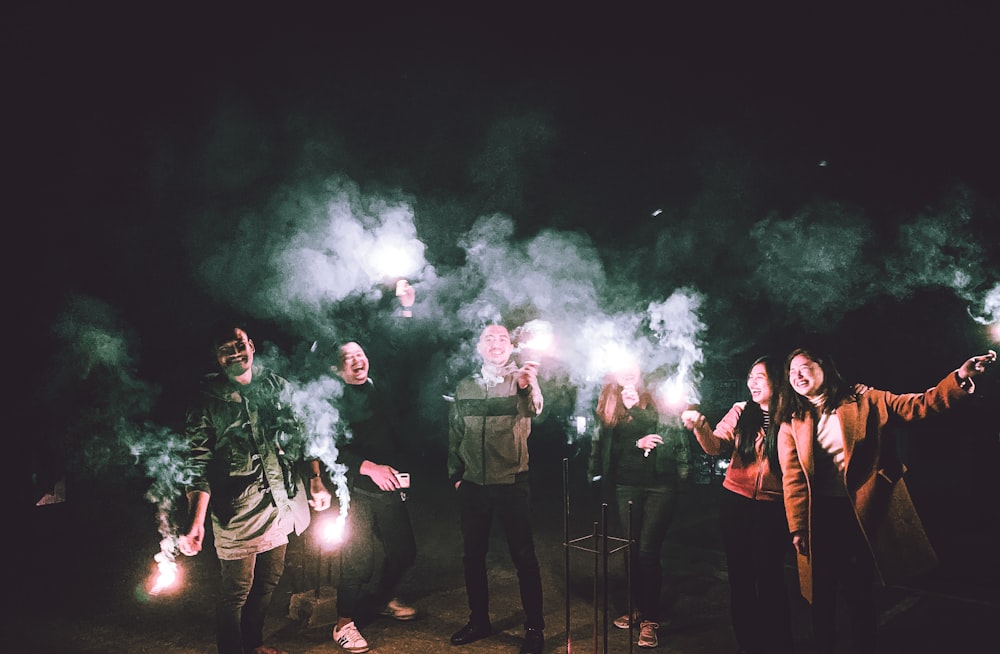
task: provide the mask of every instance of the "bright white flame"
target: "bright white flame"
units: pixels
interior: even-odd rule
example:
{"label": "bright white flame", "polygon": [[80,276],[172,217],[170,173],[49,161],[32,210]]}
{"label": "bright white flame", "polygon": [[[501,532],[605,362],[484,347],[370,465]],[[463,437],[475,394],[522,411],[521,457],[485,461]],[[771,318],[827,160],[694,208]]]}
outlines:
{"label": "bright white flame", "polygon": [[345,536],[346,530],[346,525],[347,511],[340,510],[335,519],[327,522],[323,530],[322,535],[323,540],[328,544],[332,545],[336,545],[342,542]]}
{"label": "bright white flame", "polygon": [[575,424],[578,435],[582,435],[586,432],[587,419],[585,416],[575,416]]}
{"label": "bright white flame", "polygon": [[405,277],[419,271],[423,258],[422,253],[416,252],[412,242],[388,233],[384,233],[378,244],[373,247],[370,254],[369,263],[379,276],[387,279],[392,278]]}
{"label": "bright white flame", "polygon": [[552,347],[554,340],[554,336],[551,324],[545,321],[535,319],[528,322],[516,329],[519,349],[522,352],[530,351],[535,353],[548,351]]}
{"label": "bright white flame", "polygon": [[172,587],[177,583],[179,576],[179,568],[175,561],[174,550],[174,542],[172,538],[166,538],[161,541],[161,551],[153,557],[157,567],[157,576],[149,591],[151,595],[155,595]]}
{"label": "bright white flame", "polygon": [[667,407],[674,409],[683,409],[690,401],[692,394],[690,386],[682,376],[676,376],[666,380],[659,386],[658,391],[660,397]]}

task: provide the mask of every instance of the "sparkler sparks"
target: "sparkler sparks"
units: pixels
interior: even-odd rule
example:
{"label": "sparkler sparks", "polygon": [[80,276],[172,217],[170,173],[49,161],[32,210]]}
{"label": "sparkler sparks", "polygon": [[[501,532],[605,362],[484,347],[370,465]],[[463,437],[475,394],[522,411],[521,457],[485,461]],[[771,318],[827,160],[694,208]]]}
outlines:
{"label": "sparkler sparks", "polygon": [[543,353],[548,351],[552,348],[554,341],[554,334],[551,324],[545,321],[536,319],[530,321],[515,329],[514,337],[518,344],[518,351],[527,357],[532,358],[537,362],[537,358]]}
{"label": "sparkler sparks", "polygon": [[694,402],[696,395],[692,387],[683,374],[676,374],[659,385],[657,392],[664,405],[672,412],[681,412],[690,404]]}

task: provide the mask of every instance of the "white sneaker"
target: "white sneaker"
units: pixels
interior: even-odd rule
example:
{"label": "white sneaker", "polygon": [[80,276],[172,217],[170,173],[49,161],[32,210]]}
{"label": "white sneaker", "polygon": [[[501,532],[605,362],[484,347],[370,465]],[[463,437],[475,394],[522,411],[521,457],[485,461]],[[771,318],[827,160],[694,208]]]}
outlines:
{"label": "white sneaker", "polygon": [[342,648],[346,651],[357,654],[369,651],[369,646],[367,642],[358,630],[353,620],[339,629],[335,627],[333,631],[333,640]]}

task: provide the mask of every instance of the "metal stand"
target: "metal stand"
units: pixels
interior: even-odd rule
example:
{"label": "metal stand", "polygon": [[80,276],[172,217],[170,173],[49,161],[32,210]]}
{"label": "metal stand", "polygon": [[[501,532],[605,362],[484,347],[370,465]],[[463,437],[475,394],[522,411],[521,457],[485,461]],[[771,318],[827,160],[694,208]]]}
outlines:
{"label": "metal stand", "polygon": [[[630,538],[621,538],[609,537],[607,533],[607,522],[608,506],[606,502],[601,504],[601,522],[593,522],[593,533],[570,540],[569,533],[570,503],[569,498],[569,459],[563,458],[564,547],[565,557],[565,606],[566,650],[567,654],[572,654],[570,610],[570,550],[575,549],[593,554],[593,604],[594,608],[593,623],[593,636],[594,654],[598,654],[598,644],[601,634],[598,618],[598,592],[602,589],[603,629],[603,654],[608,654],[608,612],[609,606],[608,563],[610,555],[625,551],[625,564],[627,607],[629,619],[629,654],[633,653],[633,644],[634,626],[631,619],[633,612],[632,601],[630,559],[632,542]],[[631,538],[632,528],[632,502],[629,500],[627,512],[627,533]],[[590,547],[579,544],[588,540],[592,542]],[[615,549],[610,549],[612,542]]]}

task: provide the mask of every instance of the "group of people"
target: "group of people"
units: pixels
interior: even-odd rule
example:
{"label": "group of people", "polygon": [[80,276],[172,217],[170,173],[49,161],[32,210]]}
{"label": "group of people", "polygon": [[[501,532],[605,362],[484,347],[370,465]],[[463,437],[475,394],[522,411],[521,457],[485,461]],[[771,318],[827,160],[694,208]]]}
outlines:
{"label": "group of people", "polygon": [[692,409],[681,416],[706,453],[732,457],[724,480],[720,514],[731,594],[732,625],[742,654],[793,652],[792,626],[783,566],[790,548],[796,558],[800,593],[810,604],[815,651],[830,654],[837,650],[837,596],[843,593],[850,625],[850,652],[872,654],[877,651],[877,617],[873,584],[887,584],[928,570],[937,560],[911,500],[890,426],[894,422],[915,421],[947,410],[975,391],[973,380],[998,358],[994,350],[969,359],[924,393],[899,394],[846,383],[829,355],[800,347],[787,355],[781,368],[766,356],[754,362],[746,378],[751,400],[735,404],[713,430],[704,415]]}
{"label": "group of people", "polygon": [[[310,510],[323,511],[332,505],[320,460],[306,456],[304,427],[287,403],[288,381],[254,362],[255,345],[241,322],[219,322],[211,332],[212,353],[220,369],[204,377],[199,402],[188,412],[185,429],[191,447],[187,460],[189,517],[187,529],[178,537],[178,550],[191,557],[201,551],[206,535],[206,521],[210,520],[222,578],[216,609],[216,637],[219,654],[285,654],[263,643],[264,620],[283,571],[290,534],[301,534],[310,524]],[[541,654],[544,648],[541,578],[531,528],[527,443],[532,419],[541,413],[543,402],[534,362],[519,367],[511,362],[513,347],[507,328],[491,324],[482,331],[477,348],[483,364],[479,372],[459,382],[449,416],[448,474],[456,490],[460,509],[464,568],[470,613],[469,622],[450,637],[454,646],[470,643],[490,635],[486,558],[493,519],[499,517],[517,570],[526,621],[522,654]],[[390,396],[369,377],[369,360],[360,343],[349,341],[340,345],[335,370],[345,384],[339,406],[350,435],[338,441],[338,462],[346,466],[351,499],[346,528],[350,536],[341,549],[336,603],[338,618],[332,634],[334,642],[347,652],[362,653],[370,649],[354,618],[372,612],[405,621],[416,617],[416,610],[395,596],[394,590],[415,559],[417,549],[406,503],[405,440],[394,422]],[[375,576],[378,581],[373,591],[364,588]],[[378,566],[373,553],[383,550]]]}
{"label": "group of people", "polygon": [[[733,457],[723,484],[721,515],[729,573],[733,627],[742,652],[792,652],[791,618],[782,568],[790,545],[798,557],[801,593],[811,602],[818,650],[834,652],[835,597],[841,582],[848,593],[856,652],[874,652],[876,625],[871,585],[924,570],[934,556],[909,500],[895,448],[882,430],[891,419],[912,420],[945,410],[974,390],[973,379],[997,358],[994,352],[971,358],[925,393],[902,395],[846,385],[828,356],[796,349],[781,368],[768,358],[753,363],[747,379],[751,401],[737,403],[713,430],[702,413],[687,410],[669,425],[634,361],[609,377],[595,407],[598,427],[591,453],[591,473],[613,487],[619,514],[630,516],[632,610],[614,621],[619,628],[639,627],[638,646],[656,648],[662,578],[661,551],[688,464],[686,438],[676,439],[681,423],[708,453]],[[181,553],[195,556],[202,548],[210,518],[222,578],[215,616],[219,654],[284,654],[263,643],[264,618],[283,571],[289,535],[302,533],[310,523],[310,509],[323,512],[332,504],[321,461],[307,456],[304,428],[285,398],[289,383],[272,371],[254,364],[255,345],[241,322],[217,324],[210,339],[219,370],[205,377],[200,400],[187,414],[189,525],[177,541]],[[449,640],[458,647],[491,635],[486,559],[494,517],[502,528],[517,575],[525,622],[521,654],[540,654],[544,651],[542,584],[532,529],[528,445],[532,421],[543,409],[537,362],[514,363],[510,332],[497,323],[483,328],[477,344],[481,369],[458,383],[449,411],[447,473],[455,489],[459,511],[469,619]],[[347,540],[341,549],[333,641],[346,652],[359,653],[370,650],[354,619],[372,612],[401,620],[415,619],[417,612],[394,594],[417,552],[406,501],[406,440],[394,422],[390,396],[370,378],[368,357],[358,342],[341,344],[334,368],[345,384],[340,406],[351,436],[338,442],[338,462],[346,466],[351,497]],[[375,550],[383,550],[374,590],[363,591],[376,572]]]}

